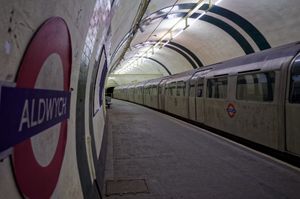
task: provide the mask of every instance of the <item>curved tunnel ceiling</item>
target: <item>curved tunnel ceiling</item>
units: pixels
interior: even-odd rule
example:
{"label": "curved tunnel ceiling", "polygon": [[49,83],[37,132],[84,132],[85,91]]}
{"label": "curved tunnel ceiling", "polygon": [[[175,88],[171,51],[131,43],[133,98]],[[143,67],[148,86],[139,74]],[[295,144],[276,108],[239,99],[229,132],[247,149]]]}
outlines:
{"label": "curved tunnel ceiling", "polygon": [[[253,2],[241,0],[215,0],[195,1],[179,0],[175,1],[151,0],[146,11],[140,21],[136,24],[127,32],[119,33],[120,42],[111,49],[112,63],[113,63],[108,83],[113,76],[114,85],[140,81],[153,78],[177,73],[226,60],[232,58],[252,53],[295,41],[300,39],[298,35],[300,22],[299,18],[297,14],[300,6],[297,0],[291,0],[284,2],[277,0],[266,0],[262,2]],[[131,39],[130,46],[123,45],[130,39]],[[121,1],[119,6],[121,7],[123,2]],[[132,28],[136,28],[135,33]]]}

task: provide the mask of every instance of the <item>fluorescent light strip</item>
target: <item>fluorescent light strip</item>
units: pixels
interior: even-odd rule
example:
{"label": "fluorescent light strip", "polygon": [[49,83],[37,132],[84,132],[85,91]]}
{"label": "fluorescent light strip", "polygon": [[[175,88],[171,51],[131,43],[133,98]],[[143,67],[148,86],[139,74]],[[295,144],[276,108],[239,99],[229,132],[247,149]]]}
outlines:
{"label": "fluorescent light strip", "polygon": [[215,5],[219,4],[222,0],[218,0],[214,5]]}
{"label": "fluorescent light strip", "polygon": [[171,41],[169,40],[165,43],[164,44],[162,47],[164,47]]}
{"label": "fluorescent light strip", "polygon": [[199,1],[197,6],[194,8],[189,12],[189,16],[188,17],[192,15],[194,13],[203,5],[203,0],[201,1]]}

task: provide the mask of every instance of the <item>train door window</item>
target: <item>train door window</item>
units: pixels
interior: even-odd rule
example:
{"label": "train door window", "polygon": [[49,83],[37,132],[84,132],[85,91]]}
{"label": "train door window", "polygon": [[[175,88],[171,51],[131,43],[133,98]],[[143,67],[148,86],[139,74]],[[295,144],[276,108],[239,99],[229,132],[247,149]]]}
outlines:
{"label": "train door window", "polygon": [[166,84],[161,85],[163,86],[163,92],[162,90],[163,94],[164,95],[168,95],[168,85]]}
{"label": "train door window", "polygon": [[190,82],[189,89],[189,96],[191,97],[195,97],[195,86],[194,82]]}
{"label": "train door window", "polygon": [[243,75],[239,75],[237,78],[236,98],[239,100],[260,101],[273,101],[274,90],[275,80],[275,72],[267,72],[263,73],[249,74]]}
{"label": "train door window", "polygon": [[169,92],[169,96],[172,96],[173,93],[171,92],[173,92],[171,84],[169,84],[168,87]]}
{"label": "train door window", "polygon": [[176,96],[180,96],[181,87],[180,82],[177,82]]}
{"label": "train door window", "polygon": [[158,92],[160,96],[162,93],[163,88],[162,87],[160,84],[158,87]]}
{"label": "train door window", "polygon": [[182,82],[182,96],[185,96],[186,92],[186,82]]}
{"label": "train door window", "polygon": [[166,94],[166,85],[161,85],[162,92],[161,90],[163,96],[164,95]]}
{"label": "train door window", "polygon": [[175,96],[176,94],[176,82],[172,82],[174,83],[171,83],[169,88],[170,90],[170,96]]}
{"label": "train door window", "polygon": [[153,93],[155,95],[157,95],[157,87],[155,85],[152,87]]}
{"label": "train door window", "polygon": [[290,89],[290,93],[289,102],[292,103],[300,103],[300,56],[298,56],[294,62],[292,68],[291,72]]}
{"label": "train door window", "polygon": [[208,79],[207,82],[207,97],[210,98],[216,98],[225,99],[227,96],[227,86],[228,82],[227,77],[219,77],[221,78]]}
{"label": "train door window", "polygon": [[169,86],[171,85],[166,85],[166,95],[170,95],[170,87]]}
{"label": "train door window", "polygon": [[200,79],[198,79],[197,84],[197,97],[202,97],[203,95],[204,81],[202,78]]}
{"label": "train door window", "polygon": [[180,81],[178,82],[177,83],[177,90],[176,95],[179,96],[184,96],[185,90],[185,82],[181,81]]}

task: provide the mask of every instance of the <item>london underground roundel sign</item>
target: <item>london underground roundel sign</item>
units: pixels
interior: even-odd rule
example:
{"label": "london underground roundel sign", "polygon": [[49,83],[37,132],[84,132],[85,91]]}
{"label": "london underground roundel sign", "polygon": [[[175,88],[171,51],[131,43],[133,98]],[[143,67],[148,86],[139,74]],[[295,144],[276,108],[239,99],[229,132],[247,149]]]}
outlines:
{"label": "london underground roundel sign", "polygon": [[229,103],[226,110],[227,112],[229,117],[232,118],[235,116],[236,112],[237,112],[235,107],[234,104],[230,103]]}
{"label": "london underground roundel sign", "polygon": [[[70,36],[66,22],[61,17],[53,17],[44,22],[33,37],[28,46],[21,62],[16,82],[16,88],[32,89],[37,94],[30,94],[33,95],[38,95],[41,93],[48,98],[39,98],[43,100],[41,104],[45,106],[46,102],[50,103],[51,97],[57,105],[58,115],[62,114],[66,111],[65,102],[61,96],[55,101],[54,94],[60,92],[65,93],[69,92],[69,87],[70,81],[72,52]],[[27,139],[14,146],[13,158],[14,170],[18,186],[23,194],[29,198],[50,198],[56,186],[62,165],[67,138],[67,119],[61,117],[59,121],[53,121],[59,124],[58,133],[59,133],[57,143],[53,157],[47,165],[40,165],[35,156],[31,139]],[[54,54],[58,55],[61,61],[63,75],[63,91],[43,90],[35,89],[35,85],[45,61],[49,57]],[[22,114],[25,115],[22,119],[23,123],[21,123],[20,128],[30,127],[29,121],[26,120],[26,114]],[[50,124],[45,124],[48,129]],[[60,109],[58,104],[62,104]],[[49,78],[58,78],[54,76]],[[27,109],[23,109],[23,113]]]}

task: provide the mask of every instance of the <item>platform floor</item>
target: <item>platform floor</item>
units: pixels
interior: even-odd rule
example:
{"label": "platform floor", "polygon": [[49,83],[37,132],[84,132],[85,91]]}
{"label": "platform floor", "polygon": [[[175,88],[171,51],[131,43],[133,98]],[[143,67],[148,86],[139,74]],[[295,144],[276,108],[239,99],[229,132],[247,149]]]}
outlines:
{"label": "platform floor", "polygon": [[[300,198],[300,170],[255,151],[218,136],[200,128],[169,116],[138,105],[113,99],[111,109],[108,110],[109,119],[108,146],[108,153],[105,177],[109,184],[107,190],[111,195],[105,197],[111,199],[205,199],[216,198],[224,199],[267,198],[271,199],[278,198]],[[148,192],[133,194],[135,188],[137,192]],[[144,190],[144,181],[148,191]]]}

